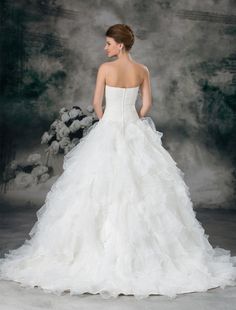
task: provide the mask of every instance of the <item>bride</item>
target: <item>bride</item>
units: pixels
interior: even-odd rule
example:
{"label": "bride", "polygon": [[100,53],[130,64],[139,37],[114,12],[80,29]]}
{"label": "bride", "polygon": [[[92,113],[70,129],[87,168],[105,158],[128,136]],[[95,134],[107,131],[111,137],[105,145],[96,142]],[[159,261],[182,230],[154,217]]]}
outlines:
{"label": "bride", "polygon": [[[236,257],[232,257],[229,251],[219,247],[213,248],[209,242],[201,223],[197,221],[190,196],[188,186],[184,183],[183,173],[162,144],[161,138],[163,134],[156,130],[153,120],[146,115],[152,106],[152,100],[149,71],[147,67],[134,61],[129,52],[134,42],[134,35],[131,28],[124,24],[115,24],[107,29],[105,51],[109,57],[118,57],[113,61],[104,63],[99,67],[93,101],[93,105],[99,120],[91,126],[89,131],[71,151],[65,155],[63,165],[64,171],[51,188],[46,197],[44,205],[37,211],[37,220],[29,233],[30,237],[19,248],[9,251],[0,261],[0,279],[19,282],[24,287],[39,287],[45,291],[60,295],[64,292],[68,292],[72,295],[79,295],[84,293],[99,294],[104,298],[117,297],[121,294],[134,296],[138,299],[147,297],[152,294],[168,296],[174,298],[178,294],[190,292],[202,292],[212,288],[236,284]],[[134,106],[139,92],[142,98],[142,107],[138,112]],[[105,111],[101,108],[104,93],[106,101]]]}

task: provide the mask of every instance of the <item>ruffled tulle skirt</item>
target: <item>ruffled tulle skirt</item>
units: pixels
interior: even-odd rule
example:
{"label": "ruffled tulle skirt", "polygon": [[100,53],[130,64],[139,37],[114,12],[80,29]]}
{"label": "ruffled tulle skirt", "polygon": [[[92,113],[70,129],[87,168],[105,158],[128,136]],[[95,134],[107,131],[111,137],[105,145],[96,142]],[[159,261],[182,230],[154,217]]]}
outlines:
{"label": "ruffled tulle skirt", "polygon": [[46,197],[45,203],[37,212],[37,220],[29,234],[31,236],[19,248],[9,251],[0,261],[0,278],[19,282],[23,286],[30,287],[39,286],[46,292],[51,292],[59,295],[68,290],[72,296],[85,293],[100,294],[103,298],[116,297],[120,294],[133,295],[138,299],[153,294],[165,295],[172,298],[181,293],[204,291],[218,286],[223,288],[227,285],[236,285],[236,257],[231,257],[230,251],[217,247],[212,249],[201,223],[197,221],[190,197],[189,190],[184,181],[183,174],[162,144],[162,133],[156,130],[154,123],[150,117],[145,117],[121,127],[119,123],[102,119],[91,126],[86,136],[64,157],[63,172],[51,188]]}

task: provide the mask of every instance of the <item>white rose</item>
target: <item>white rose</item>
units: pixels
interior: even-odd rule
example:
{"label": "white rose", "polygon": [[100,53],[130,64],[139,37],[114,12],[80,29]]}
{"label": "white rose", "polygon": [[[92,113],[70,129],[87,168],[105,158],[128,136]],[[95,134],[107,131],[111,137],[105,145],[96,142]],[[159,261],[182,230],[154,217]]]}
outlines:
{"label": "white rose", "polygon": [[82,127],[87,127],[91,125],[92,125],[93,118],[91,116],[87,116],[85,117],[81,120],[80,121]]}
{"label": "white rose", "polygon": [[64,107],[63,107],[59,110],[59,114],[62,115],[63,113],[67,111],[68,110]]}
{"label": "white rose", "polygon": [[80,139],[76,137],[77,138],[73,138],[72,141],[73,144],[76,145],[79,143]]}
{"label": "white rose", "polygon": [[38,177],[43,174],[47,172],[48,171],[48,167],[46,166],[41,165],[39,166],[38,166],[32,169],[34,170],[30,171],[32,172],[30,173],[36,177]]}
{"label": "white rose", "polygon": [[87,106],[86,110],[91,113],[92,111],[93,113],[94,109],[92,105],[91,104]]}
{"label": "white rose", "polygon": [[46,131],[46,133],[45,131],[41,138],[41,144],[43,144],[48,143],[48,142],[53,136],[54,135],[50,134]]}
{"label": "white rose", "polygon": [[75,119],[69,127],[70,131],[73,133],[77,131],[81,126],[81,121],[77,120],[76,121]]}
{"label": "white rose", "polygon": [[65,125],[61,127],[57,132],[56,136],[57,140],[59,140],[64,137],[68,136],[70,132],[70,129],[64,124]]}
{"label": "white rose", "polygon": [[53,130],[57,130],[58,126],[60,129],[60,124],[62,124],[64,123],[60,120],[56,119],[50,126],[50,129]]}
{"label": "white rose", "polygon": [[70,116],[68,112],[65,112],[61,115],[61,119],[64,123],[70,120]]}
{"label": "white rose", "polygon": [[66,149],[64,148],[70,144],[70,139],[67,137],[65,137],[60,140],[62,141],[59,141],[59,144],[62,149]]}
{"label": "white rose", "polygon": [[30,164],[34,165],[38,165],[42,164],[41,158],[41,154],[37,153],[33,153],[35,154],[30,154],[27,159],[27,162]]}
{"label": "white rose", "polygon": [[[62,128],[67,127],[65,124],[66,123],[61,122],[59,123],[58,124],[56,128],[56,135],[60,132]],[[60,133],[59,136],[60,138]]]}
{"label": "white rose", "polygon": [[97,120],[98,118],[96,112],[95,111],[90,115],[94,118],[93,119]]}
{"label": "white rose", "polygon": [[50,126],[50,131],[57,132],[59,130],[60,130],[61,127],[65,126],[64,122],[60,120],[59,121],[58,119],[54,121]]}
{"label": "white rose", "polygon": [[77,117],[79,114],[79,116],[82,115],[82,111],[80,109],[72,108],[68,113],[71,119],[73,119]]}
{"label": "white rose", "polygon": [[37,177],[31,174],[23,172],[19,172],[16,176],[14,180],[14,182],[17,188],[21,189],[29,187],[33,185],[37,184]]}
{"label": "white rose", "polygon": [[54,155],[58,154],[59,150],[59,146],[60,146],[58,142],[59,141],[54,140],[51,144],[49,149],[50,149],[51,154],[55,154]]}
{"label": "white rose", "polygon": [[51,176],[47,173],[45,173],[41,175],[39,179],[39,183],[43,183],[47,181],[50,177]]}

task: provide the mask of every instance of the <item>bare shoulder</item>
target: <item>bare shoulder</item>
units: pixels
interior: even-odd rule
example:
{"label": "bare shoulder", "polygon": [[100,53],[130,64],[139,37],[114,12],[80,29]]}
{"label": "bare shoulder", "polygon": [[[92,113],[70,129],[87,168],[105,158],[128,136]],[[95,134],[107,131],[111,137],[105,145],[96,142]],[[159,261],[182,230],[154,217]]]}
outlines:
{"label": "bare shoulder", "polygon": [[149,70],[147,66],[143,64],[139,64],[140,68],[143,72],[143,73],[147,73],[145,74],[149,73]]}
{"label": "bare shoulder", "polygon": [[109,65],[110,63],[109,62],[105,62],[101,64],[100,63],[98,70],[101,71],[105,71],[108,67],[109,69]]}
{"label": "bare shoulder", "polygon": [[145,65],[141,63],[135,62],[134,63],[142,74],[143,75],[147,75],[149,72],[148,67]]}

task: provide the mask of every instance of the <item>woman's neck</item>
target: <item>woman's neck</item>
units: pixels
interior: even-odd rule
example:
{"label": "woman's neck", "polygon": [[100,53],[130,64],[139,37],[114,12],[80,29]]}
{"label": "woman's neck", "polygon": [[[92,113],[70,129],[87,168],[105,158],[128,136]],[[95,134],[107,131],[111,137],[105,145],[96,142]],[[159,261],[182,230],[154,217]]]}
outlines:
{"label": "woman's neck", "polygon": [[118,62],[123,61],[121,62],[133,61],[132,57],[129,52],[120,52],[117,56],[117,61],[120,61]]}

